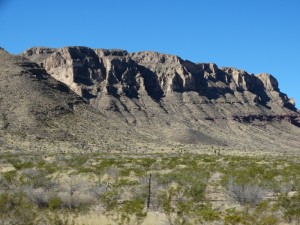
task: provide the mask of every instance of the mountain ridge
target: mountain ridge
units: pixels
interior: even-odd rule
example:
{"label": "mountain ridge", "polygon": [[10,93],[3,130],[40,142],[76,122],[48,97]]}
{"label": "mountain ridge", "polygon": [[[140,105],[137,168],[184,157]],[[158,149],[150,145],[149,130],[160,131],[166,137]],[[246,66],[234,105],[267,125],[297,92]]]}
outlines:
{"label": "mountain ridge", "polygon": [[[143,52],[132,53],[122,50],[92,49],[85,47],[66,47],[61,49],[33,48],[26,51],[21,54],[44,65],[47,72],[57,79],[65,83],[74,91],[81,96],[88,98],[97,98],[96,96],[99,92],[110,95],[118,96],[123,95],[133,98],[138,98],[138,95],[144,91],[155,100],[159,100],[170,95],[175,92],[197,92],[199,96],[204,97],[203,101],[220,100],[226,94],[231,95],[223,101],[242,101],[261,104],[266,106],[270,102],[275,101],[282,106],[296,112],[295,103],[279,90],[277,81],[272,75],[264,73],[256,75],[250,74],[245,71],[228,67],[218,68],[216,64],[210,63],[193,63],[187,60],[184,60],[177,56],[145,51]],[[241,94],[244,96],[237,96]]]}
{"label": "mountain ridge", "polygon": [[[0,59],[1,85],[1,118],[2,124],[0,140],[3,144],[1,149],[21,149],[39,152],[49,149],[56,151],[98,151],[147,152],[175,151],[202,152],[211,149],[222,149],[226,151],[258,151],[262,149],[267,152],[297,152],[299,144],[300,124],[299,114],[292,100],[280,91],[277,80],[271,75],[265,74],[255,76],[244,71],[232,68],[220,68],[214,63],[194,63],[176,56],[153,52],[128,53],[124,50],[93,49],[85,47],[66,47],[58,49],[50,48],[30,48],[18,56],[14,56],[2,50]],[[20,114],[15,114],[15,108],[19,108]],[[54,83],[55,91],[49,87]],[[47,93],[47,98],[42,98]],[[21,64],[16,65],[21,60]]]}

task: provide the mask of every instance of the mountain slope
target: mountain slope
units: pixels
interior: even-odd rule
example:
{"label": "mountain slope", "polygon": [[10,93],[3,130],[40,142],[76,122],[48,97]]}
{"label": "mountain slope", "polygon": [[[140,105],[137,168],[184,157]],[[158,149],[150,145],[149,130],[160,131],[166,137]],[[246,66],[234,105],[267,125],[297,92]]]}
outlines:
{"label": "mountain slope", "polygon": [[112,151],[145,152],[178,151],[207,152],[213,149],[253,151],[282,152],[298,152],[299,141],[299,114],[292,101],[285,94],[280,92],[276,79],[268,74],[255,75],[232,68],[218,68],[215,64],[209,63],[196,64],[182,59],[176,56],[150,52],[129,53],[122,50],[91,49],[84,47],[66,47],[61,49],[41,48],[30,48],[18,57],[1,50],[1,90],[2,140],[3,146],[18,146],[17,142],[13,144],[7,140],[22,138],[30,145],[21,145],[25,151],[31,144],[30,150],[46,150],[50,148],[61,151]]}
{"label": "mountain slope", "polygon": [[[113,126],[108,128],[105,134],[98,134],[96,133],[103,130],[103,126],[97,126],[95,120],[103,123],[108,119],[100,113],[95,113],[93,108],[89,107],[85,100],[71,91],[66,85],[54,79],[42,68],[37,64],[30,61],[23,57],[12,55],[0,49],[0,74],[1,78],[0,83],[0,146],[2,151],[19,151],[23,152],[34,151],[38,152],[41,151],[82,151],[88,143],[96,145],[92,140],[101,141],[101,137],[106,135],[109,136]],[[93,136],[89,133],[97,134]],[[104,146],[100,143],[99,146]]]}

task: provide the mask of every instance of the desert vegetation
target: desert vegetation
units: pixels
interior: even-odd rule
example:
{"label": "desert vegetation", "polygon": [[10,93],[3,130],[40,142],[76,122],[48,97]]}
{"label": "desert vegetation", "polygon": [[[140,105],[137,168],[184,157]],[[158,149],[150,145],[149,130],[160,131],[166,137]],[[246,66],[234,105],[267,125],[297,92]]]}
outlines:
{"label": "desert vegetation", "polygon": [[154,154],[145,155],[79,154],[26,155],[3,153],[0,162],[0,224],[92,224],[82,219],[86,217],[105,218],[111,224],[143,224],[149,213],[155,212],[166,217],[170,224],[209,224],[218,221],[222,224],[298,224],[300,220],[300,158],[295,156],[291,157],[279,157],[265,156],[261,157],[239,156],[228,156],[212,152],[212,154]]}

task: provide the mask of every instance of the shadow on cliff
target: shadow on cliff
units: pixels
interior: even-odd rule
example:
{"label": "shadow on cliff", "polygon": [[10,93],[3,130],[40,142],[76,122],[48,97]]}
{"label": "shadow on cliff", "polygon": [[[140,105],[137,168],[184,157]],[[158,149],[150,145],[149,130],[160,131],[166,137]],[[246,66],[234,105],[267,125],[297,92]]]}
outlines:
{"label": "shadow on cliff", "polygon": [[143,66],[139,65],[137,65],[139,69],[144,80],[145,89],[148,94],[154,101],[159,102],[162,98],[164,95],[164,93],[159,83],[157,75],[149,69]]}

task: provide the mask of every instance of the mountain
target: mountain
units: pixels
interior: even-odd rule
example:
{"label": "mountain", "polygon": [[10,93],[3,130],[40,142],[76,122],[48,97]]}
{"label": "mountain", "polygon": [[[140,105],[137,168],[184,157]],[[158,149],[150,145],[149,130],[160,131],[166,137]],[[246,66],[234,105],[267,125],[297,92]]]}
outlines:
{"label": "mountain", "polygon": [[52,150],[57,151],[109,151],[144,152],[207,152],[216,150],[233,151],[297,152],[300,141],[300,116],[293,101],[280,91],[277,80],[270,74],[255,75],[233,68],[220,68],[212,63],[193,63],[176,56],[150,52],[129,53],[123,50],[92,49],[85,47],[43,48],[30,48],[18,56],[14,56],[2,50],[0,57],[1,86],[0,93],[2,134],[1,139],[2,149],[12,149],[42,151]]}

